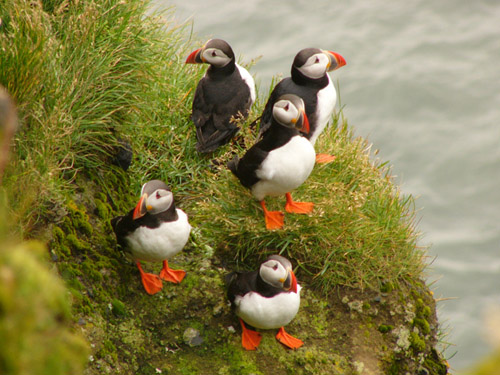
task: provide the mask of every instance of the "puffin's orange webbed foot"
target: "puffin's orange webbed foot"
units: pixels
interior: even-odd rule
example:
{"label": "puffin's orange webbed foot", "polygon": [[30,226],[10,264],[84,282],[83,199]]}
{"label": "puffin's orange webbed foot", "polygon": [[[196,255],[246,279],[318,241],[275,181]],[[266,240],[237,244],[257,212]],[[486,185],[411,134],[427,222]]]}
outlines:
{"label": "puffin's orange webbed foot", "polygon": [[183,270],[174,270],[170,268],[169,268],[167,259],[163,262],[163,268],[161,272],[160,273],[160,278],[166,281],[172,282],[175,283],[180,283],[183,279],[187,273]]}
{"label": "puffin's orange webbed foot", "polygon": [[327,154],[321,153],[317,154],[316,155],[316,163],[318,163],[322,164],[329,163],[335,160],[335,156]]}
{"label": "puffin's orange webbed foot", "polygon": [[291,349],[297,349],[303,345],[304,344],[301,340],[294,337],[288,334],[284,329],[282,326],[276,336],[276,339],[281,343]]}
{"label": "puffin's orange webbed foot", "polygon": [[285,210],[290,213],[305,214],[311,213],[313,211],[314,203],[310,202],[297,202],[293,201],[293,200],[290,193],[286,193],[286,201]]}
{"label": "puffin's orange webbed foot", "polygon": [[284,223],[284,215],[282,212],[278,211],[268,211],[263,200],[260,203],[264,211],[264,216],[267,230],[281,229],[283,227]]}
{"label": "puffin's orange webbed foot", "polygon": [[240,323],[242,328],[242,346],[247,350],[256,350],[259,345],[262,338],[260,333],[249,329],[245,327],[245,325],[242,319],[240,319]]}
{"label": "puffin's orange webbed foot", "polygon": [[148,294],[153,295],[159,292],[162,288],[163,287],[161,279],[156,275],[149,273],[144,272],[139,262],[136,263],[141,275],[141,280],[144,287],[144,288]]}

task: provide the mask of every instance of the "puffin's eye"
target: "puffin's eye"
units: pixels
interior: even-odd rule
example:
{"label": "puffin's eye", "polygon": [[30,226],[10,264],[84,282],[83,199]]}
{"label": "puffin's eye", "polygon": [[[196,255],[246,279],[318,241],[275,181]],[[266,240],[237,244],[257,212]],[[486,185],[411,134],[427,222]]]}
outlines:
{"label": "puffin's eye", "polygon": [[214,51],[216,50],[212,51],[212,57],[216,57],[217,55],[216,51]]}
{"label": "puffin's eye", "polygon": [[156,193],[156,198],[159,199],[161,198],[161,196],[158,190]]}
{"label": "puffin's eye", "polygon": [[290,106],[289,106],[288,102],[284,108],[286,112],[287,111],[288,111]]}
{"label": "puffin's eye", "polygon": [[319,63],[320,61],[319,57],[316,57],[315,62],[315,63]]}
{"label": "puffin's eye", "polygon": [[272,268],[274,269],[272,270],[277,270],[278,268],[278,264],[275,264]]}

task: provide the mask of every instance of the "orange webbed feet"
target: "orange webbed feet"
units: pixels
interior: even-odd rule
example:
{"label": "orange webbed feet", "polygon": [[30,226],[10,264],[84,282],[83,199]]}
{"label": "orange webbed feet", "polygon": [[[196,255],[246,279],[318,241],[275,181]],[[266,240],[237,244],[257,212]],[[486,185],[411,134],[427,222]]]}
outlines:
{"label": "orange webbed feet", "polygon": [[267,230],[271,230],[280,229],[283,227],[284,223],[284,216],[283,212],[279,211],[268,211],[263,200],[260,203],[264,211],[264,216]]}
{"label": "orange webbed feet", "polygon": [[262,338],[261,334],[258,332],[249,329],[245,327],[245,325],[242,319],[240,319],[240,323],[242,328],[242,346],[247,350],[256,350],[259,345]]}
{"label": "orange webbed feet", "polygon": [[312,212],[314,207],[314,203],[310,202],[297,202],[293,201],[293,200],[290,193],[286,193],[286,201],[285,210],[290,213],[305,214],[311,213]]}
{"label": "orange webbed feet", "polygon": [[174,270],[170,268],[169,268],[167,259],[163,262],[163,268],[160,273],[160,278],[166,281],[172,282],[177,284],[181,282],[185,276],[186,272],[182,270]]}
{"label": "orange webbed feet", "polygon": [[294,337],[287,333],[282,326],[276,336],[276,339],[281,343],[291,349],[297,349],[301,347],[304,343],[301,340]]}
{"label": "orange webbed feet", "polygon": [[316,163],[323,164],[329,163],[335,160],[335,156],[327,154],[321,153],[317,154],[316,155]]}
{"label": "orange webbed feet", "polygon": [[141,280],[144,287],[144,288],[148,294],[153,295],[157,293],[161,290],[163,286],[160,277],[154,274],[144,272],[139,262],[136,263],[141,275]]}

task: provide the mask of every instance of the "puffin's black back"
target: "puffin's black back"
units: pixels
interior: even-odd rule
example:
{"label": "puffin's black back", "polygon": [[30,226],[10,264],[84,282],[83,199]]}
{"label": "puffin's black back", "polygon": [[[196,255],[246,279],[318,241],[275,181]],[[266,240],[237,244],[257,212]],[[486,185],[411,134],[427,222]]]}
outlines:
{"label": "puffin's black back", "polygon": [[259,271],[253,271],[244,273],[236,272],[231,273],[226,276],[226,284],[228,285],[227,296],[234,309],[234,301],[237,295],[242,296],[250,292],[255,292],[265,297],[269,298],[281,293],[285,292],[283,289],[275,287],[265,282],[260,276]]}
{"label": "puffin's black back", "polygon": [[246,119],[251,103],[251,95],[249,87],[242,79],[233,59],[225,66],[221,68],[210,66],[207,71],[207,75],[201,79],[195,92],[192,108],[192,119],[196,127],[198,141],[197,148],[199,152],[209,152],[213,151],[218,147],[229,142],[230,139],[238,132],[239,128],[234,124],[230,122],[232,117],[237,117],[239,113]]}
{"label": "puffin's black back", "polygon": [[243,186],[249,188],[259,181],[259,179],[256,174],[257,170],[271,151],[280,147],[287,143],[293,137],[301,134],[297,129],[288,127],[281,125],[273,118],[269,129],[265,133],[260,141],[251,147],[240,160],[236,157],[228,163],[228,167],[231,171],[240,181]]}
{"label": "puffin's black back", "polygon": [[318,91],[322,89],[328,85],[329,81],[326,73],[322,78],[316,79],[312,79],[303,75],[299,70],[292,66],[292,76],[281,80],[272,92],[267,102],[262,115],[260,125],[260,135],[262,136],[269,128],[272,118],[272,110],[275,103],[281,95],[290,94],[298,95],[304,102],[306,112],[311,130],[308,134],[304,134],[305,137],[309,139],[312,135],[315,128],[317,119],[316,117],[317,95]]}

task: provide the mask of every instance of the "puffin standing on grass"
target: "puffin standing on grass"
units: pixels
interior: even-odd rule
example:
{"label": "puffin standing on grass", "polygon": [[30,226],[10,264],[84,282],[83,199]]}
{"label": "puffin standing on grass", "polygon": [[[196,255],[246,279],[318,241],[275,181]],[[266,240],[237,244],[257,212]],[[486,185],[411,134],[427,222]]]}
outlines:
{"label": "puffin standing on grass", "polygon": [[[335,70],[347,64],[344,59],[339,53],[313,48],[307,48],[302,50],[296,55],[291,68],[291,76],[280,81],[271,94],[267,102],[261,119],[260,130],[260,134],[263,134],[269,127],[272,121],[272,111],[274,103],[284,94],[295,94],[304,100],[307,114],[310,126],[310,132],[305,135],[310,141],[314,145],[318,137],[331,119],[336,103],[336,90],[327,72]],[[322,154],[318,154],[315,160],[319,163],[326,163],[331,161],[335,158],[330,155]]]}
{"label": "puffin standing on grass", "polygon": [[228,288],[227,295],[235,312],[239,318],[242,329],[242,346],[248,350],[255,350],[261,342],[261,333],[246,328],[245,323],[260,329],[279,329],[275,339],[291,349],[296,349],[303,345],[302,341],[290,335],[285,331],[284,326],[291,322],[299,310],[301,285],[298,285],[289,260],[279,255],[272,255],[260,266],[259,270],[245,273],[233,272],[226,277]]}
{"label": "puffin standing on grass", "polygon": [[[162,290],[162,280],[178,283],[185,277],[185,271],[171,269],[168,265],[168,259],[180,252],[188,241],[191,229],[187,215],[175,206],[172,192],[166,184],[159,180],[152,180],[143,185],[139,202],[128,214],[114,218],[111,222],[118,242],[123,248],[129,251],[140,272],[143,285],[147,293],[152,295]],[[159,276],[143,271],[140,261],[163,262],[163,268]]]}
{"label": "puffin standing on grass", "polygon": [[194,51],[188,56],[186,63],[206,63],[210,65],[205,75],[200,81],[196,89],[192,106],[192,119],[195,125],[198,143],[197,150],[202,153],[208,153],[229,142],[239,129],[235,122],[239,119],[244,119],[248,116],[248,112],[256,97],[254,80],[248,71],[236,63],[234,54],[232,49],[226,41],[219,39],[211,39],[201,48]]}
{"label": "puffin standing on grass", "polygon": [[312,212],[314,203],[293,201],[290,191],[300,186],[309,176],[314,166],[315,160],[315,154],[314,147],[301,132],[308,133],[309,127],[303,100],[295,95],[283,95],[273,104],[272,122],[260,141],[250,148],[241,159],[235,158],[228,163],[228,167],[244,186],[250,189],[255,198],[259,200],[264,212],[267,229],[280,229],[284,222],[284,214],[279,211],[268,211],[265,205],[264,198],[270,196],[286,195],[286,201],[285,210],[290,213],[299,213],[304,214]]}

